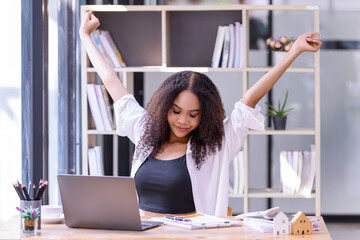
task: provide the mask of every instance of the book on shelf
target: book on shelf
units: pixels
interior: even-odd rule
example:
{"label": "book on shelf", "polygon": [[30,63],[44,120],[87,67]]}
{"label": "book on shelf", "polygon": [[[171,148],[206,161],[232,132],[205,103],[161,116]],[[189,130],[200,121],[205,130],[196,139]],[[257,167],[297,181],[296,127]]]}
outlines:
{"label": "book on shelf", "polygon": [[220,67],[223,68],[239,68],[243,66],[243,40],[241,36],[242,34],[242,24],[239,22],[234,22],[236,23],[223,26],[218,26],[218,29],[214,49],[211,63],[211,67],[216,68]]}
{"label": "book on shelf", "polygon": [[315,177],[315,151],[313,146],[311,151],[301,151],[297,150],[293,151],[280,151],[280,176],[281,188],[282,192],[288,194],[292,194],[297,193],[307,195],[311,194],[312,189]]}
{"label": "book on shelf", "polygon": [[100,131],[104,131],[105,129],[101,113],[97,98],[97,95],[95,89],[95,84],[87,84],[87,93],[88,101],[91,113],[95,123],[96,130]]}
{"label": "book on shelf", "polygon": [[114,67],[114,66],[111,60],[107,54],[106,54],[104,49],[101,43],[100,42],[98,34],[98,31],[93,31],[90,35],[98,50],[106,61],[108,63],[113,67]]}
{"label": "book on shelf", "polygon": [[95,90],[99,107],[101,115],[104,125],[104,127],[106,131],[111,131],[112,129],[111,123],[110,121],[110,117],[108,116],[106,103],[105,102],[103,91],[101,85],[94,85]]}
{"label": "book on shelf", "polygon": [[92,176],[104,176],[104,170],[102,154],[101,148],[100,146],[96,146],[92,148],[89,148],[88,151],[88,156],[89,174]]}
{"label": "book on shelf", "polygon": [[109,95],[104,85],[100,85],[103,93],[103,97],[105,102],[107,115],[110,122],[111,128],[111,129],[115,129],[116,128],[115,124],[114,115],[112,113],[112,104],[110,102]]}
{"label": "book on shelf", "polygon": [[93,84],[88,84],[87,87],[88,96],[88,100],[91,112],[92,115],[95,123],[96,130],[103,131],[110,131],[114,129],[114,126],[113,115],[111,111],[111,108],[107,93],[104,86],[103,85]]}
{"label": "book on shelf", "polygon": [[120,52],[116,46],[114,41],[113,40],[109,31],[105,30],[97,30],[99,33],[100,42],[103,43],[104,48],[116,68],[125,67],[126,67],[126,65],[120,53]]}
{"label": "book on shelf", "polygon": [[235,56],[234,63],[233,67],[236,68],[242,67],[243,62],[242,45],[242,24],[239,22],[235,22]]}
{"label": "book on shelf", "polygon": [[218,26],[218,29],[215,43],[212,60],[211,65],[211,67],[216,68],[218,68],[219,67],[221,55],[223,47],[224,40],[225,34],[225,26]]}
{"label": "book on shelf", "polygon": [[230,44],[230,37],[229,26],[224,26],[224,39],[222,55],[221,60],[222,58],[221,64],[221,68],[227,68],[229,56]]}
{"label": "book on shelf", "polygon": [[235,32],[234,24],[229,24],[229,42],[230,40],[229,49],[229,55],[227,68],[232,68],[234,66],[234,62],[235,44]]}

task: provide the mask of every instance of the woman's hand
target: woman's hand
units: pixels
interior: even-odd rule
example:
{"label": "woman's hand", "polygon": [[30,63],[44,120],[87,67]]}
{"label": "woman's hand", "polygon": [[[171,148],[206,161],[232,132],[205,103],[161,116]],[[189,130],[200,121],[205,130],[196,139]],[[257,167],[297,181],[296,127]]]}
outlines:
{"label": "woman's hand", "polygon": [[79,31],[80,39],[85,34],[89,35],[95,30],[99,27],[100,23],[98,19],[96,18],[92,12],[93,11],[88,11],[90,12],[86,12],[85,15],[84,19],[80,27]]}
{"label": "woman's hand", "polygon": [[319,50],[322,44],[322,43],[320,40],[320,34],[317,32],[309,32],[301,35],[300,35],[294,43],[291,49],[295,50],[295,51],[300,53],[305,51],[316,52]]}

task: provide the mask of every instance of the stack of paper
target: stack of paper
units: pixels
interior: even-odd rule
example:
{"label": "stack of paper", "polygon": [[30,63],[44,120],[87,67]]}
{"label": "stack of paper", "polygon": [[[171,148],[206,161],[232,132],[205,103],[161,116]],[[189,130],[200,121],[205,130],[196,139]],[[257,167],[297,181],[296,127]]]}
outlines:
{"label": "stack of paper", "polygon": [[191,215],[179,216],[167,216],[162,218],[158,217],[153,217],[151,220],[163,222],[164,224],[176,226],[185,228],[190,229],[206,228],[225,227],[240,225],[242,224],[238,221],[233,221],[223,218],[221,218],[209,215],[202,213],[199,212]]}

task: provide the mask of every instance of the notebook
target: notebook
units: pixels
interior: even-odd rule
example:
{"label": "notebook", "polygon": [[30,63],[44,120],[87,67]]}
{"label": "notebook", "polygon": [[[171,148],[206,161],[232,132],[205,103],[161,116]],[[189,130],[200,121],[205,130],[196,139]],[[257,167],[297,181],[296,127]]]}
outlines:
{"label": "notebook", "polygon": [[65,224],[69,227],[84,228],[107,229],[128,230],[141,231],[161,225],[161,223],[153,221],[141,221],[138,205],[134,179],[129,177],[96,176],[74,175],[58,175],[58,179],[65,220]]}

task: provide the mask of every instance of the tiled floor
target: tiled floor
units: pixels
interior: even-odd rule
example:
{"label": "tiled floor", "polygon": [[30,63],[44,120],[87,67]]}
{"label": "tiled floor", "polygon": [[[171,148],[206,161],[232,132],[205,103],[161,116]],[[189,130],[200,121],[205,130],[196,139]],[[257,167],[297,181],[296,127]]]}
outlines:
{"label": "tiled floor", "polygon": [[326,225],[331,236],[333,240],[351,240],[360,239],[360,223],[326,223]]}

